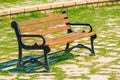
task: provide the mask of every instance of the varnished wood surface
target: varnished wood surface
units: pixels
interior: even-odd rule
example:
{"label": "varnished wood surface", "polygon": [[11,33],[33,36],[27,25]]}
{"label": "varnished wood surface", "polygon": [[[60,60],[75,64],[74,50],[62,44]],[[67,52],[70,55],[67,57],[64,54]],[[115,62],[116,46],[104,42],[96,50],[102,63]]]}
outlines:
{"label": "varnished wood surface", "polygon": [[21,27],[27,25],[34,24],[42,22],[52,21],[53,20],[67,17],[67,14],[60,14],[56,15],[47,17],[34,19],[21,22],[18,23],[19,27]]}
{"label": "varnished wood surface", "polygon": [[94,35],[96,34],[92,32],[90,33],[80,33],[72,32],[74,33],[70,33],[60,37],[49,39],[46,41],[46,44],[50,46],[60,45],[61,44],[74,41],[75,40],[77,40],[83,38],[89,37]]}
{"label": "varnished wood surface", "polygon": [[58,25],[62,24],[60,25],[68,23],[68,19],[63,19],[65,20],[60,20],[52,22],[44,23],[45,24],[40,24],[36,26],[34,26],[22,28],[21,28],[20,32],[21,30],[21,33],[28,32],[41,29],[47,27],[53,27],[57,25]]}

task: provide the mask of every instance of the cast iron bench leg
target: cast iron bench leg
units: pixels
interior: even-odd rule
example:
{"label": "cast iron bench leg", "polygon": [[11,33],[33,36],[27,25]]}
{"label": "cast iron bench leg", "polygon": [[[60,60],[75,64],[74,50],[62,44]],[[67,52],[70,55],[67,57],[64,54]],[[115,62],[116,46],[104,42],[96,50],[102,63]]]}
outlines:
{"label": "cast iron bench leg", "polygon": [[47,72],[50,72],[50,68],[48,58],[48,53],[44,48],[44,55],[46,68]]}
{"label": "cast iron bench leg", "polygon": [[69,49],[68,51],[70,43],[67,43],[66,45],[65,52],[68,53],[69,53]]}
{"label": "cast iron bench leg", "polygon": [[91,37],[91,46],[92,54],[89,55],[91,56],[95,56],[96,54],[95,55],[94,44],[94,39],[98,36],[94,35],[92,36]]}
{"label": "cast iron bench leg", "polygon": [[22,48],[19,44],[19,48],[18,59],[17,68],[22,68]]}

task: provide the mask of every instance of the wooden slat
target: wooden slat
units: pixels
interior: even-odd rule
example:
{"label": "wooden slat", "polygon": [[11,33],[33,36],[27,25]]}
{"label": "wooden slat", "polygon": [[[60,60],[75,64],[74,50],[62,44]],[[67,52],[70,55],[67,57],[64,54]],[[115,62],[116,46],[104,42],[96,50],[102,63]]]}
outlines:
{"label": "wooden slat", "polygon": [[81,39],[82,38],[89,37],[95,34],[96,33],[90,32],[92,33],[71,33],[61,37],[50,39],[48,39],[46,44],[50,46],[60,45],[61,44],[74,41],[75,40]]}
{"label": "wooden slat", "polygon": [[49,21],[58,19],[67,17],[67,14],[60,14],[56,15],[47,17],[34,19],[25,21],[23,22],[19,22],[18,24],[19,26],[23,26],[32,24],[36,24],[36,23]]}
{"label": "wooden slat", "polygon": [[28,28],[21,28],[20,32],[22,33],[27,32],[33,31],[34,30],[38,30],[42,28],[47,27],[59,25],[62,24],[60,25],[67,23],[68,23],[68,19],[63,19],[65,20],[61,20],[53,22],[49,22],[44,24],[40,24],[36,26],[26,27]]}
{"label": "wooden slat", "polygon": [[66,25],[68,26],[58,27],[60,28],[55,28],[43,31],[37,32],[34,34],[46,35],[46,34],[50,34],[56,32],[62,31],[65,30],[70,29],[70,26]]}
{"label": "wooden slat", "polygon": [[[96,34],[92,32],[90,33],[79,33],[73,32],[71,33],[70,33],[60,37],[49,39],[46,40],[46,45],[48,45],[52,47],[58,45],[63,44],[68,42],[72,42],[79,39],[89,37],[94,35]],[[38,42],[38,44],[41,44],[41,42]],[[32,42],[31,44],[33,44]]]}
{"label": "wooden slat", "polygon": [[[47,30],[34,33],[31,34],[38,34],[43,35],[50,34],[56,32],[58,32],[64,30],[70,29],[70,26],[66,25],[67,26],[58,27],[60,28],[55,28]],[[26,40],[31,38],[33,37],[27,37],[23,38],[23,40]]]}

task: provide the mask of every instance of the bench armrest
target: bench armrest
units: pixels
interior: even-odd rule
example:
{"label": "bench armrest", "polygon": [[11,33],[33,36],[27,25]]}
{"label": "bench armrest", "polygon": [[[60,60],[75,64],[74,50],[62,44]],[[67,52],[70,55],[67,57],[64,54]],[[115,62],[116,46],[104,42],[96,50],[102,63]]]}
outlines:
{"label": "bench armrest", "polygon": [[[70,25],[80,26],[79,25],[87,26],[91,29],[90,30],[89,32],[93,32],[91,31],[93,30],[91,25],[86,23],[70,23]],[[84,31],[83,30],[83,32],[84,32]]]}
{"label": "bench armrest", "polygon": [[[21,37],[38,37],[42,38],[43,42],[42,45],[45,45],[46,41],[44,37],[42,35],[30,34],[22,34]],[[36,42],[35,44],[37,44]]]}

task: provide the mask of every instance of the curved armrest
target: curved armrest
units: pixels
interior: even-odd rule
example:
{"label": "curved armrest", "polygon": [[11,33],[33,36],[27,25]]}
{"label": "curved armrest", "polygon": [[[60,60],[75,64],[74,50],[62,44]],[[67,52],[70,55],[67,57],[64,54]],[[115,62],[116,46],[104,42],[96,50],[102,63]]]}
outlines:
{"label": "curved armrest", "polygon": [[92,32],[92,26],[90,24],[84,23],[70,23],[70,25],[74,25],[79,26],[79,25],[88,26],[90,29],[89,33],[90,32]]}
{"label": "curved armrest", "polygon": [[[38,37],[42,38],[43,42],[42,45],[45,45],[46,41],[44,37],[42,35],[30,34],[24,34],[20,36],[23,37]],[[36,46],[36,43],[35,44]]]}

